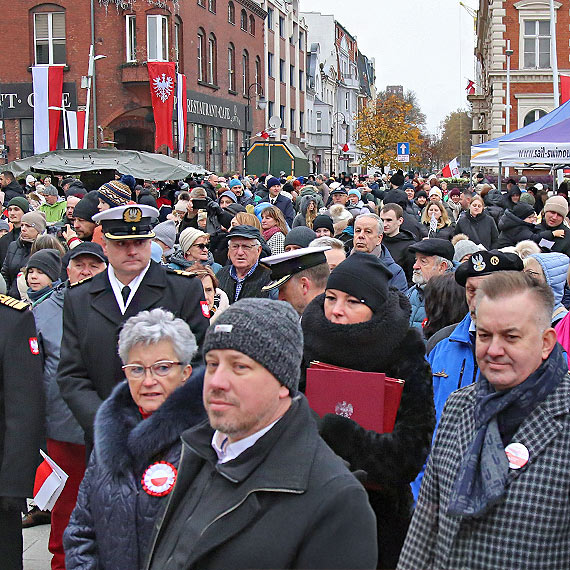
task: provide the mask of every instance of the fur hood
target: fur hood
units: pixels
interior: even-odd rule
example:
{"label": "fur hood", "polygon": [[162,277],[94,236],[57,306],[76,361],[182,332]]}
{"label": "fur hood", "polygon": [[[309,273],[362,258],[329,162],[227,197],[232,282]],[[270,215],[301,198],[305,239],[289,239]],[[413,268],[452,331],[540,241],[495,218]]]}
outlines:
{"label": "fur hood", "polygon": [[98,463],[116,475],[121,475],[133,471],[138,473],[151,463],[153,458],[178,440],[182,432],[203,420],[206,416],[202,401],[202,392],[204,369],[200,368],[193,372],[187,382],[175,390],[155,413],[143,421],[137,406],[133,400],[126,380],[117,385],[108,399],[104,401],[97,413],[95,421],[95,444],[94,451]]}

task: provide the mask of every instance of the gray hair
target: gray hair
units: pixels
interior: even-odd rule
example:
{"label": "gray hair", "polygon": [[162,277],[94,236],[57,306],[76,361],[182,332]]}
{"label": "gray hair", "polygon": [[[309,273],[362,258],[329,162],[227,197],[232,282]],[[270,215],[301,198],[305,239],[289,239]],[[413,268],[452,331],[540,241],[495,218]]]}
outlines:
{"label": "gray hair", "polygon": [[384,224],[382,220],[377,214],[371,213],[364,213],[366,214],[361,214],[357,216],[356,215],[355,222],[362,218],[371,218],[377,221],[378,225],[378,235],[382,235],[384,231]]}
{"label": "gray hair", "polygon": [[309,247],[329,246],[334,249],[340,249],[344,250],[344,245],[342,241],[338,239],[331,237],[326,236],[322,236],[311,241]]}
{"label": "gray hair", "polygon": [[187,323],[181,319],[175,317],[173,313],[160,308],[149,310],[140,312],[126,321],[119,335],[118,346],[118,352],[123,364],[127,364],[130,351],[137,345],[141,344],[145,346],[152,345],[164,340],[170,340],[176,355],[180,362],[189,365],[197,350],[196,340]]}
{"label": "gray hair", "polygon": [[434,265],[435,266],[445,263],[446,265],[446,271],[451,271],[454,267],[453,262],[441,256],[435,255],[434,258],[435,258]]}

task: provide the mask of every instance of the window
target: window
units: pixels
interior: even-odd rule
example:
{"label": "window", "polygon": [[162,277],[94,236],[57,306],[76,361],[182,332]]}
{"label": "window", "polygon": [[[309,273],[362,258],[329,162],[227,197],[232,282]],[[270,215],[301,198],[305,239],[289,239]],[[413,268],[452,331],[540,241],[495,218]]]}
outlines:
{"label": "window", "polygon": [[285,20],[283,16],[279,16],[279,33],[280,37],[284,38],[285,36]]}
{"label": "window", "polygon": [[126,15],[126,62],[133,62],[137,60],[136,53],[136,15]]}
{"label": "window", "polygon": [[249,20],[249,31],[251,35],[255,36],[255,19],[253,15],[250,15]]}
{"label": "window", "polygon": [[524,20],[524,68],[536,68],[543,69],[550,68],[550,20]]}
{"label": "window", "polygon": [[228,4],[228,22],[235,25],[235,8],[234,4],[231,0]]}
{"label": "window", "polygon": [[237,159],[237,131],[233,129],[227,129],[227,169],[231,172],[236,171]]}
{"label": "window", "polygon": [[349,96],[349,92],[345,93],[345,110],[349,110],[350,103]]}
{"label": "window", "polygon": [[255,65],[255,82],[259,85],[261,85],[262,78],[261,71],[261,61],[259,56],[256,56]]}
{"label": "window", "polygon": [[295,130],[295,109],[290,109],[290,124],[289,126],[290,130]]}
{"label": "window", "polygon": [[205,59],[206,48],[205,31],[199,27],[197,37],[197,61],[198,77],[198,81],[204,81],[206,76],[206,57]]}
{"label": "window", "polygon": [[216,39],[214,34],[210,34],[208,41],[208,56],[207,79],[208,83],[213,85],[217,84],[217,62]]}
{"label": "window", "polygon": [[293,87],[295,86],[295,67],[294,65],[290,65],[290,86]]}
{"label": "window", "polygon": [[304,89],[303,84],[304,86],[304,72],[303,70],[299,70],[299,80],[298,87],[301,91],[302,90]]}
{"label": "window", "polygon": [[285,107],[284,105],[280,105],[280,112],[281,126],[284,127],[285,125]]}
{"label": "window", "polygon": [[20,119],[20,152],[21,158],[29,157],[34,155],[34,146],[33,123],[33,118],[26,118],[24,119]]}
{"label": "window", "polygon": [[196,157],[196,163],[204,167],[206,166],[206,154],[205,149],[206,145],[205,134],[205,127],[200,124],[194,124],[194,146],[193,150]]}
{"label": "window", "polygon": [[268,101],[268,117],[272,117],[274,114],[274,102],[272,101]]}
{"label": "window", "polygon": [[534,109],[529,112],[525,115],[524,122],[523,126],[526,126],[534,122],[548,113],[541,109]]}
{"label": "window", "polygon": [[241,30],[246,31],[247,33],[248,25],[248,20],[246,11],[243,8],[241,11],[240,24]]}
{"label": "window", "polygon": [[222,170],[222,129],[219,127],[210,127],[210,153],[211,157],[210,162],[210,170],[220,173]]}
{"label": "window", "polygon": [[179,21],[175,21],[174,26],[174,52],[175,62],[180,62],[180,56],[181,34],[181,25]]}
{"label": "window", "polygon": [[280,59],[279,68],[280,81],[283,82],[285,82],[285,61],[282,59]]}
{"label": "window", "polygon": [[200,6],[205,8],[205,0],[197,0],[197,4]]}
{"label": "window", "polygon": [[228,83],[230,91],[235,92],[235,49],[233,43],[230,43],[228,47]]}
{"label": "window", "polygon": [[147,18],[147,57],[148,61],[168,61],[168,20],[166,16],[158,15],[149,15]]}
{"label": "window", "polygon": [[274,25],[273,19],[274,15],[274,12],[272,8],[268,8],[267,11],[267,25],[269,30],[272,30]]}
{"label": "window", "polygon": [[299,50],[304,51],[304,31],[300,30],[299,33]]}
{"label": "window", "polygon": [[322,131],[322,112],[320,111],[316,111],[316,131],[317,133],[321,133]]}
{"label": "window", "polygon": [[273,60],[273,53],[269,52],[268,53],[268,70],[267,70],[269,78],[270,77],[274,77]]}
{"label": "window", "polygon": [[208,10],[213,13],[215,14],[216,12],[216,0],[208,0]]}
{"label": "window", "polygon": [[50,12],[48,13],[38,13],[34,15],[35,53],[35,62],[37,65],[44,64],[64,64],[66,60],[65,14],[64,12]]}
{"label": "window", "polygon": [[247,50],[244,50],[242,57],[242,91],[245,97],[248,95],[249,77],[249,56]]}
{"label": "window", "polygon": [[304,112],[301,111],[299,115],[299,129],[302,134],[304,131]]}

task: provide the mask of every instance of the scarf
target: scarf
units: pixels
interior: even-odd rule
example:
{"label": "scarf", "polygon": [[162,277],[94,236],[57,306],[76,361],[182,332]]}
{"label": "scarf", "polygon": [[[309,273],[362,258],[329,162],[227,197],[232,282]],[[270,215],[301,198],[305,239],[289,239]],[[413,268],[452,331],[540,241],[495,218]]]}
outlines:
{"label": "scarf", "polygon": [[522,383],[509,390],[496,391],[482,374],[477,385],[476,401],[474,410],[475,424],[475,435],[461,463],[452,491],[447,514],[454,516],[467,516],[474,517],[483,515],[503,498],[509,471],[508,459],[505,453],[505,445],[510,442],[519,426],[542,401],[555,390],[567,372],[567,364],[560,346],[556,344],[548,358]]}
{"label": "scarf", "polygon": [[266,241],[268,241],[272,236],[281,231],[278,226],[275,226],[271,228],[263,231],[263,236]]}
{"label": "scarf", "polygon": [[38,291],[34,291],[30,288],[28,288],[26,293],[28,297],[32,303],[32,307],[37,305],[46,298],[51,295],[55,287],[62,282],[58,279],[51,284],[43,288]]}

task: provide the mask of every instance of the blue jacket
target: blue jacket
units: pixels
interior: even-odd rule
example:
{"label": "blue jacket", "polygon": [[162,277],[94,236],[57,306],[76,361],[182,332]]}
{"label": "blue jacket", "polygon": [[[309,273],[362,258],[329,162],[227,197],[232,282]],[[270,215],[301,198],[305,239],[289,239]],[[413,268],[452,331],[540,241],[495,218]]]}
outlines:
{"label": "blue jacket", "polygon": [[553,323],[562,319],[568,312],[561,302],[564,294],[564,287],[566,283],[566,278],[570,261],[570,259],[566,254],[555,252],[535,254],[530,256],[538,261],[542,268],[547,283],[552,289],[554,296],[554,302]]}
{"label": "blue jacket", "polygon": [[416,327],[422,329],[423,323],[426,318],[426,315],[424,301],[424,293],[422,288],[417,285],[415,285],[408,290],[407,295],[411,305],[410,326]]}

